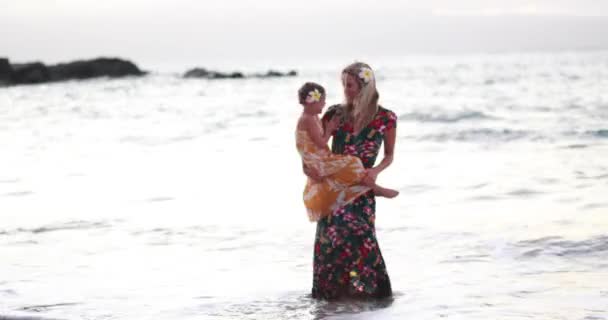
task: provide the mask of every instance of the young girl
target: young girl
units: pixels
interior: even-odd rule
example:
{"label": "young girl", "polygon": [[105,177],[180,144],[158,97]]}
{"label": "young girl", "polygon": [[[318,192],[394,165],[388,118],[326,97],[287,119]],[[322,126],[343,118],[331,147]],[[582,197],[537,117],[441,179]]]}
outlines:
{"label": "young girl", "polygon": [[392,198],[398,195],[398,191],[381,187],[371,181],[364,180],[366,171],[360,159],[354,156],[333,154],[328,148],[327,143],[332,133],[339,125],[338,117],[334,117],[323,130],[318,116],[322,111],[325,104],[325,89],[317,83],[306,83],[298,90],[299,102],[303,107],[303,111],[297,123],[296,138],[296,145],[305,166],[312,168],[322,177],[322,181],[316,182],[308,180],[304,191],[304,202],[310,221],[316,221],[331,214],[336,209],[342,207],[368,191],[373,190],[375,195]]}

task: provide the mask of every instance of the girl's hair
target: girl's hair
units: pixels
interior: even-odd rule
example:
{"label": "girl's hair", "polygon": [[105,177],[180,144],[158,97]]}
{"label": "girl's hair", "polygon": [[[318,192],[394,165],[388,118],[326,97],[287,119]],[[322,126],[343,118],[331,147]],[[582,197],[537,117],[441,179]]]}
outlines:
{"label": "girl's hair", "polygon": [[325,91],[324,87],[316,83],[312,82],[308,82],[303,85],[302,85],[298,91],[298,95],[299,101],[300,104],[304,104],[306,103],[306,99],[310,92],[315,90],[315,89],[319,91],[323,97],[324,95],[325,97]]}
{"label": "girl's hair", "polygon": [[379,94],[376,87],[375,77],[371,68],[368,64],[361,62],[355,62],[343,69],[342,76],[347,75],[352,75],[357,81],[360,88],[360,92],[353,100],[352,105],[346,104],[347,115],[354,120],[353,122],[355,130],[359,131],[370,123],[375,116],[378,110],[378,106]]}

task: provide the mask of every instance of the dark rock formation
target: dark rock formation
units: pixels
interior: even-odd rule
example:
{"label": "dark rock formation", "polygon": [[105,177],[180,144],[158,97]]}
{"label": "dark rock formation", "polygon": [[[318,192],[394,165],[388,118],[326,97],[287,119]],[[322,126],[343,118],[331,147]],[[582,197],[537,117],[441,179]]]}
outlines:
{"label": "dark rock formation", "polygon": [[216,71],[212,71],[202,68],[195,68],[186,72],[183,76],[185,78],[193,78],[216,79],[232,79],[255,78],[266,78],[285,77],[296,76],[297,72],[294,70],[290,71],[287,73],[282,73],[277,71],[271,70],[264,74],[255,74],[247,76],[240,72],[225,73]]}
{"label": "dark rock formation", "polygon": [[47,66],[42,63],[38,62],[19,64],[10,64],[8,59],[2,58],[0,61],[0,85],[33,84],[54,81],[58,81],[86,79],[98,77],[109,77],[140,76],[145,74],[136,65],[129,61],[113,58],[100,58],[89,60],[82,60],[55,65]]}
{"label": "dark rock formation", "polygon": [[256,77],[265,78],[284,77],[295,76],[297,75],[297,72],[293,70],[288,72],[289,73],[284,73],[277,71],[273,70],[269,70],[266,74],[258,75],[257,74]]}
{"label": "dark rock formation", "polygon": [[35,63],[15,64],[12,65],[12,74],[11,76],[13,84],[30,84],[41,83],[50,81],[50,74],[48,68],[43,64],[39,62],[33,62]]}
{"label": "dark rock formation", "polygon": [[10,64],[8,59],[4,58],[0,58],[0,86],[2,85],[6,85],[12,82],[12,68]]}
{"label": "dark rock formation", "polygon": [[218,79],[241,79],[245,77],[243,73],[239,72],[228,73],[224,73],[215,71],[210,71],[203,68],[196,68],[190,70],[184,74],[184,78],[195,78]]}
{"label": "dark rock formation", "polygon": [[136,65],[129,61],[112,58],[98,58],[98,59],[83,61],[76,61],[49,67],[52,81],[58,81],[76,79],[85,79],[104,76],[111,77],[138,76],[145,74]]}

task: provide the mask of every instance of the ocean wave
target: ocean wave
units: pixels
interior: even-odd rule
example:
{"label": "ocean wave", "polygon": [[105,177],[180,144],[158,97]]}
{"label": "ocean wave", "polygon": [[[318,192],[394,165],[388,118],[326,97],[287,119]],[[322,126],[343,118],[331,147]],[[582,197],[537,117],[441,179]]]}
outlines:
{"label": "ocean wave", "polygon": [[572,144],[563,147],[561,148],[568,149],[584,149],[589,147],[589,145],[585,144]]}
{"label": "ocean wave", "polygon": [[531,139],[536,140],[542,137],[530,131],[507,129],[497,129],[481,128],[479,129],[472,129],[449,132],[419,136],[412,138],[422,141],[430,141],[441,142],[450,141],[473,142],[507,142],[524,139]]}
{"label": "ocean wave", "polygon": [[256,111],[248,112],[241,112],[236,115],[237,118],[261,118],[268,117],[272,115],[272,113],[266,111],[260,110]]}
{"label": "ocean wave", "polygon": [[565,256],[569,257],[573,256],[608,255],[608,236],[603,235],[590,238],[590,239],[578,241],[566,240],[561,237],[557,236],[544,237],[542,238],[517,242],[515,246],[522,249],[522,256],[527,257],[536,257],[542,255]]}
{"label": "ocean wave", "polygon": [[568,137],[583,138],[591,138],[593,139],[598,138],[602,139],[603,138],[608,138],[608,129],[598,129],[596,130],[584,130],[586,131],[578,130],[574,130],[566,131],[562,132],[563,135]]}
{"label": "ocean wave", "polygon": [[523,188],[525,189],[519,189],[508,192],[506,195],[514,197],[532,197],[534,196],[543,194],[543,192],[537,190],[527,189]]}
{"label": "ocean wave", "polygon": [[58,320],[58,318],[49,318],[36,316],[32,316],[10,315],[4,315],[0,314],[0,320]]}
{"label": "ocean wave", "polygon": [[21,197],[30,195],[34,194],[34,192],[29,190],[25,190],[23,191],[19,191],[9,192],[1,195],[1,196],[10,197]]}
{"label": "ocean wave", "polygon": [[490,85],[506,83],[510,83],[510,84],[519,82],[522,78],[518,76],[513,76],[515,77],[494,77],[485,79],[483,82],[484,85]]}
{"label": "ocean wave", "polygon": [[484,120],[497,119],[494,117],[490,116],[478,111],[465,111],[452,114],[446,113],[441,114],[433,113],[429,113],[413,112],[400,115],[398,119],[408,121],[427,122],[450,123],[471,120]]}
{"label": "ocean wave", "polygon": [[158,136],[155,137],[151,136],[126,136],[119,139],[120,143],[130,143],[143,146],[152,147],[167,145],[176,142],[180,142],[192,140],[197,138],[197,135],[189,134],[185,134],[183,135],[162,137]]}
{"label": "ocean wave", "polygon": [[601,129],[597,130],[587,131],[586,133],[594,137],[601,138],[608,138],[608,129]]}
{"label": "ocean wave", "polygon": [[7,184],[12,183],[16,183],[20,182],[20,179],[16,178],[12,179],[8,178],[6,179],[0,179],[0,183],[5,183]]}
{"label": "ocean wave", "polygon": [[0,230],[0,235],[8,235],[18,233],[31,233],[35,234],[42,233],[58,231],[71,230],[83,230],[94,229],[107,228],[111,226],[107,223],[103,222],[73,221],[70,221],[68,222],[48,225],[36,228],[20,228],[12,230]]}

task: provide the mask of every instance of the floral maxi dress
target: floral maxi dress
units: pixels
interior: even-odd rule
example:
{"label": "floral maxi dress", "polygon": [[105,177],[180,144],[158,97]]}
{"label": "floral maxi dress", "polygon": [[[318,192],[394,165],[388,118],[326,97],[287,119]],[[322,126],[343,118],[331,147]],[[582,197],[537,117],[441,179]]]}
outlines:
{"label": "floral maxi dress", "polygon": [[[323,299],[334,299],[342,297],[381,298],[392,296],[392,291],[389,276],[376,238],[375,223],[375,197],[373,191],[369,191],[346,205],[334,211],[330,217],[317,221],[314,249],[312,297]],[[371,168],[375,162],[386,132],[396,127],[397,116],[390,110],[380,107],[374,119],[355,136],[350,122],[345,122],[333,133],[332,153],[352,155],[360,158],[365,168]],[[343,106],[337,105],[329,108],[323,117],[323,121],[327,121]]]}

